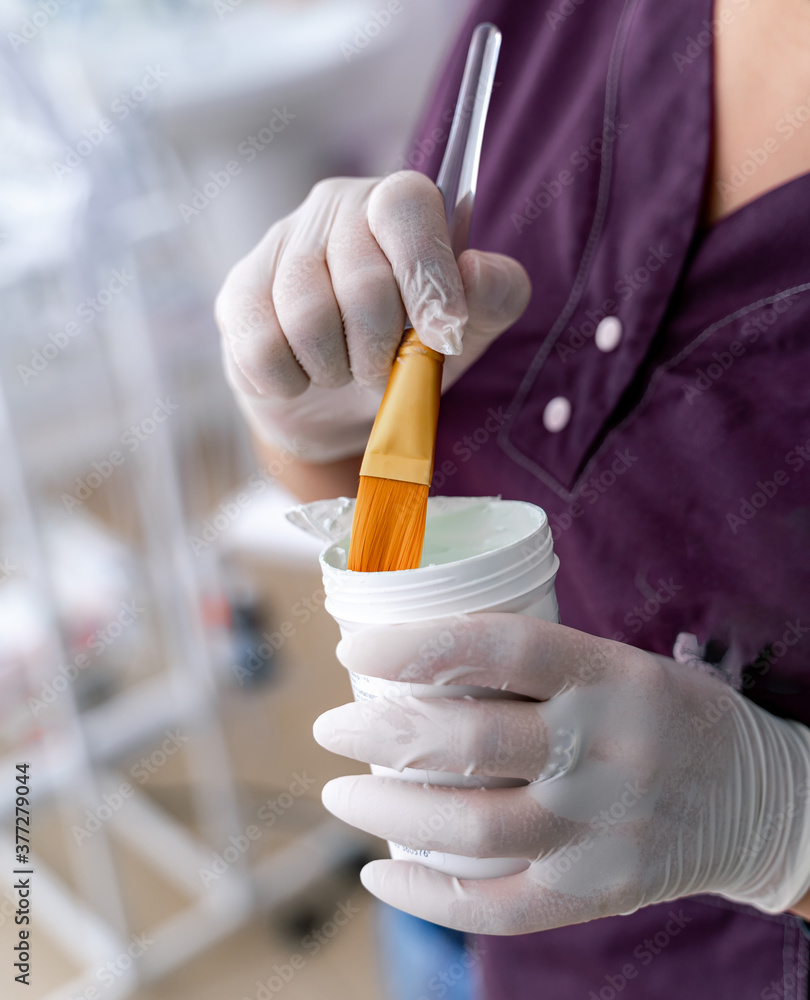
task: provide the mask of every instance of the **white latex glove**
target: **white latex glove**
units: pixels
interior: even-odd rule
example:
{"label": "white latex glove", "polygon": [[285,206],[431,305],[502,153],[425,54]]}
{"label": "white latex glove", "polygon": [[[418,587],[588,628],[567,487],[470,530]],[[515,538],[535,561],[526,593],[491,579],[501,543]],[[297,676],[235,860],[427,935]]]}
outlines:
{"label": "white latex glove", "polygon": [[243,411],[259,438],[313,462],[326,462],[363,452],[402,335],[406,312],[424,344],[451,357],[445,365],[443,386],[446,390],[525,309],[531,292],[528,276],[520,263],[503,255],[467,250],[456,263],[451,252],[442,198],[432,181],[417,172],[403,171],[381,179],[334,178],[318,183],[298,209],[272,226],[258,246],[232,269],[218,297],[216,312],[222,334],[225,371]]}
{"label": "white latex glove", "polygon": [[492,934],[526,933],[634,911],[645,905],[708,891],[776,913],[794,905],[810,888],[810,729],[772,716],[714,678],[672,660],[558,625],[513,614],[485,613],[437,623],[368,629],[340,642],[338,656],[353,671],[399,681],[482,685],[537,699],[526,701],[389,697],[332,709],[315,721],[315,739],[337,753],[399,769],[408,767],[514,777],[529,783],[513,788],[458,790],[369,775],[342,777],[326,784],[322,801],[337,817],[378,836],[412,847],[468,856],[527,858],[527,868],[521,874],[488,880],[458,880],[414,862],[378,860],[362,869],[363,885],[384,901],[428,920],[465,931]]}

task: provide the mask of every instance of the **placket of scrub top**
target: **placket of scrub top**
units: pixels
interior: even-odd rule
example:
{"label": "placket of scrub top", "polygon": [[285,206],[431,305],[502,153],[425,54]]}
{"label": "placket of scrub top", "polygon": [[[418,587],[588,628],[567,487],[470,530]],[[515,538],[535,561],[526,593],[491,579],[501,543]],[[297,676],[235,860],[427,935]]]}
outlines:
{"label": "placket of scrub top", "polygon": [[611,418],[644,359],[666,313],[696,232],[704,195],[711,142],[712,102],[712,50],[707,49],[679,74],[672,52],[711,15],[711,0],[696,4],[662,6],[652,0],[627,0],[616,32],[605,87],[605,138],[599,169],[588,172],[589,183],[598,186],[588,233],[583,232],[580,263],[567,302],[531,362],[509,410],[510,419],[498,442],[510,457],[566,499],[573,498],[590,456],[612,424]]}

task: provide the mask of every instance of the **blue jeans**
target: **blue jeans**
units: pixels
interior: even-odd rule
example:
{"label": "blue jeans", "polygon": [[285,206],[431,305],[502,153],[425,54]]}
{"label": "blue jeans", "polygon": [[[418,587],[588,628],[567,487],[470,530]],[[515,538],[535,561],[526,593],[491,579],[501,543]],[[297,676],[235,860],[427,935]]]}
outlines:
{"label": "blue jeans", "polygon": [[376,921],[380,950],[382,976],[389,1000],[474,1000],[480,995],[477,986],[477,962],[464,934],[417,918],[382,903],[377,903]]}

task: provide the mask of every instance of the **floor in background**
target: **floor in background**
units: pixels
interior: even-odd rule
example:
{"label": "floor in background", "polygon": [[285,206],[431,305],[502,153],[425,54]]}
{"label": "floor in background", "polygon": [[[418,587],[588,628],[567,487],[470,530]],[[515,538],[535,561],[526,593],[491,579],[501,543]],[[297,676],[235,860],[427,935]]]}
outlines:
{"label": "floor in background", "polygon": [[[355,907],[357,911],[329,940],[324,936],[333,930],[326,921],[315,923],[315,930],[327,942],[321,946],[308,930],[294,937],[282,932],[267,919],[254,921],[182,969],[173,973],[160,982],[134,994],[132,1000],[268,1000],[280,995],[286,1000],[385,1000],[378,973],[376,952],[373,946],[373,906],[367,894],[355,892],[340,899],[349,914]],[[303,959],[290,977],[291,957],[299,954]],[[283,984],[274,966],[289,977]]]}

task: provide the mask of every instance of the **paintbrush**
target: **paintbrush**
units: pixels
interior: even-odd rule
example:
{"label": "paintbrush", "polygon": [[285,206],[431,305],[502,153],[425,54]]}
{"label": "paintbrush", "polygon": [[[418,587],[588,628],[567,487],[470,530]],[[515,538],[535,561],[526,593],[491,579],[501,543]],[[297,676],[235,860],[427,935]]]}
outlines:
{"label": "paintbrush", "polygon": [[[444,356],[422,344],[411,324],[407,324],[368,443],[361,467],[348,556],[348,570],[374,572],[418,568],[424,540],[428,496],[432,477]],[[448,142],[436,183],[443,196],[453,252],[457,258],[467,244],[484,127],[501,39],[499,30],[486,22],[477,26],[473,32]]]}

